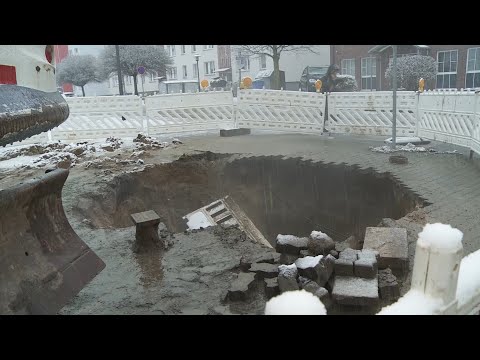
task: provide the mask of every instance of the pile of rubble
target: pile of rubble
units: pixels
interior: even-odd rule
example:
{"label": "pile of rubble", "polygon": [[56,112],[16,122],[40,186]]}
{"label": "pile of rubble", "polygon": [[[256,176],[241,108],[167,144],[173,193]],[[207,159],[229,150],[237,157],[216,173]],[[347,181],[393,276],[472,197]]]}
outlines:
{"label": "pile of rubble", "polygon": [[398,280],[390,268],[403,272],[406,268],[407,255],[406,230],[397,228],[367,228],[363,250],[353,249],[349,246],[355,240],[350,238],[342,242],[335,242],[326,234],[320,231],[313,231],[309,237],[299,237],[292,235],[278,235],[276,241],[276,253],[270,257],[248,261],[242,258],[240,262],[241,272],[232,284],[227,296],[228,301],[246,301],[261,280],[267,300],[287,291],[306,290],[319,298],[328,310],[335,304],[362,307],[376,307],[380,301],[390,303],[398,299],[400,295]]}
{"label": "pile of rubble", "polygon": [[139,133],[135,139],[132,141],[137,144],[136,145],[136,150],[140,150],[163,149],[171,146],[172,145],[178,145],[183,143],[177,139],[173,139],[171,143],[167,142],[161,142],[156,139],[149,136],[147,136],[141,133]]}
{"label": "pile of rubble", "polygon": [[428,148],[421,146],[417,146],[411,143],[404,145],[397,145],[393,149],[390,145],[386,145],[377,147],[370,146],[369,149],[374,152],[384,153],[386,154],[398,152],[419,152],[423,153],[444,154],[458,154],[457,150],[449,151],[439,151],[433,148]]}

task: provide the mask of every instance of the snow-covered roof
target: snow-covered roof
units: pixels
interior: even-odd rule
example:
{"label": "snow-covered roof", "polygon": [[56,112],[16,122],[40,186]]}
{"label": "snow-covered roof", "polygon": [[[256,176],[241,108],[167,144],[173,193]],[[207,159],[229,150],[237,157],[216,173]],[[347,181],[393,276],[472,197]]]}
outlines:
{"label": "snow-covered roof", "polygon": [[222,72],[230,70],[232,68],[221,68],[223,69],[219,69],[215,72]]}
{"label": "snow-covered roof", "polygon": [[258,79],[270,77],[274,71],[273,69],[271,70],[263,70],[257,73],[255,77],[255,79]]}
{"label": "snow-covered roof", "polygon": [[198,81],[196,80],[170,80],[166,81],[163,81],[164,84],[172,84],[189,83],[198,83]]}

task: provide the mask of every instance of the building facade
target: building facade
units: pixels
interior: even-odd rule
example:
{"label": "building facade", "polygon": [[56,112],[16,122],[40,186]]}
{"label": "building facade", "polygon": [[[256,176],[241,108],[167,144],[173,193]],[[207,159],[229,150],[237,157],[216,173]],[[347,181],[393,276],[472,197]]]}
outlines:
{"label": "building facade", "polygon": [[[397,50],[398,56],[417,54],[432,56],[437,62],[437,74],[435,82],[427,87],[432,88],[443,89],[480,88],[480,45],[398,45]],[[331,62],[341,66],[341,73],[355,76],[360,89],[365,91],[370,90],[390,90],[391,86],[385,75],[393,51],[390,47],[382,49],[380,45],[331,45]],[[377,55],[370,54],[369,51],[375,47],[382,51]]]}

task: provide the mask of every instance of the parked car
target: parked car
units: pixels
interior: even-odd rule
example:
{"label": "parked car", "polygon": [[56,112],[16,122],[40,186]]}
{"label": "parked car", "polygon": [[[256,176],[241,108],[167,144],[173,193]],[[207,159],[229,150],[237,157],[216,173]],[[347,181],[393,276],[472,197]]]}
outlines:
{"label": "parked car", "polygon": [[303,91],[316,92],[315,86],[315,82],[326,74],[328,66],[307,66],[302,73],[299,84],[299,90]]}

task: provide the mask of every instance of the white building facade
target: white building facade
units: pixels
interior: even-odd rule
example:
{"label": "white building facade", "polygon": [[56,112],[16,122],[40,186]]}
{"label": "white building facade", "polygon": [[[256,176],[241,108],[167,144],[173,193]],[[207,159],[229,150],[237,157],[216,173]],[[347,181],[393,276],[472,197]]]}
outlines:
{"label": "white building facade", "polygon": [[[173,64],[167,69],[167,79],[161,79],[159,87],[160,93],[167,93],[167,86],[169,93],[182,91],[187,92],[191,92],[198,91],[198,82],[205,79],[211,82],[214,78],[218,77],[218,62],[217,45],[164,45],[164,49],[173,60]],[[198,58],[198,70],[197,67],[197,56]]]}

